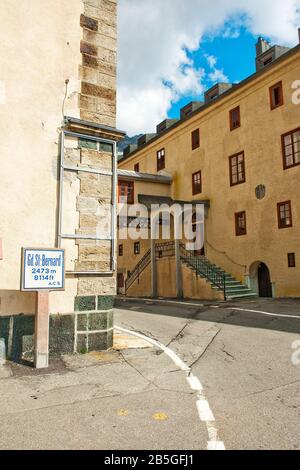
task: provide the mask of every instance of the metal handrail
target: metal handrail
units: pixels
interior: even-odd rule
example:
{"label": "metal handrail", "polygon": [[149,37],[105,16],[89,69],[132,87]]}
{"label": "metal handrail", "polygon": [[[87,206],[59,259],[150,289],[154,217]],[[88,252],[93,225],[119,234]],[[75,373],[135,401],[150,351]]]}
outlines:
{"label": "metal handrail", "polygon": [[227,253],[227,252],[222,251],[213,246],[208,240],[206,240],[206,244],[216,252],[224,256],[232,263],[237,266],[241,267],[245,269],[245,273],[247,270],[247,265],[244,265],[237,262],[230,257]]}
{"label": "metal handrail", "polygon": [[181,254],[181,259],[189,264],[190,267],[196,270],[197,275],[203,276],[208,280],[216,287],[223,292],[224,296],[224,300],[227,300],[226,285],[226,274],[222,273],[215,267],[209,262],[205,256],[197,256],[191,251],[186,250],[185,246],[181,244],[180,246]]}
{"label": "metal handrail", "polygon": [[125,291],[127,292],[128,290],[135,281],[139,278],[142,273],[150,263],[151,261],[151,250],[148,250],[141,260],[138,263],[130,274],[130,276],[126,279],[125,286]]}

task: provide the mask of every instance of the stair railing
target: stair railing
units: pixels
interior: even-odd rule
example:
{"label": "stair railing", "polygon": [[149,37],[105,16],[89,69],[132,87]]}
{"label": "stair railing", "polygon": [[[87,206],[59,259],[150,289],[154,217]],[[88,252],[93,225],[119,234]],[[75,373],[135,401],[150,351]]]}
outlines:
{"label": "stair railing", "polygon": [[139,280],[140,276],[150,263],[151,261],[151,250],[148,250],[141,260],[138,263],[130,274],[126,280],[125,285],[125,292],[126,294],[128,290],[133,284],[136,280]]}
{"label": "stair railing", "polygon": [[186,250],[185,245],[181,244],[180,247],[181,256],[181,260],[187,263],[189,267],[195,270],[197,274],[207,279],[213,285],[223,292],[224,296],[224,300],[227,300],[226,285],[226,274],[220,273],[218,269],[209,262],[205,256],[201,256],[195,255],[193,251]]}

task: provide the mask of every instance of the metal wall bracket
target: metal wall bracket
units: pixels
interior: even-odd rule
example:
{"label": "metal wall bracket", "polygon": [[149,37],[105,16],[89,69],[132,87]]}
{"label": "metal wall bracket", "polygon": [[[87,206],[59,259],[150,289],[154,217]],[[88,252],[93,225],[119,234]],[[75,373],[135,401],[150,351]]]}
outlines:
{"label": "metal wall bracket", "polygon": [[[112,274],[116,271],[116,228],[117,224],[116,211],[117,162],[117,145],[116,141],[111,140],[100,137],[90,136],[92,135],[73,132],[63,129],[61,133],[60,160],[59,207],[58,213],[57,236],[57,247],[60,248],[63,239],[84,240],[107,241],[111,241],[111,271],[108,272]],[[82,172],[106,176],[110,176],[112,180],[111,207],[111,232],[109,237],[99,237],[95,235],[66,234],[62,233],[63,215],[64,185],[64,176],[65,172]],[[91,140],[96,142],[110,144],[112,147],[112,171],[98,170],[98,168],[67,165],[65,163],[65,137],[74,137],[72,138]],[[70,271],[66,274],[83,275],[107,275],[108,271],[100,272],[90,271],[82,272]]]}

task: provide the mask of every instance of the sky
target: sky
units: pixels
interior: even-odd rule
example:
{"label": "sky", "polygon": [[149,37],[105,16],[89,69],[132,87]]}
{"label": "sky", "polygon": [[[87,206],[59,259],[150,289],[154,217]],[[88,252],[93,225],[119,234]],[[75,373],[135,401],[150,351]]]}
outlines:
{"label": "sky", "polygon": [[255,72],[255,45],[260,35],[273,43],[294,47],[298,42],[297,30],[300,25],[300,0],[119,0],[119,16],[118,20],[119,40],[118,65],[118,107],[117,126],[132,136],[136,134],[156,132],[156,125],[168,117],[173,118],[178,117],[180,108],[191,101],[202,100],[204,91],[218,82],[237,83]]}

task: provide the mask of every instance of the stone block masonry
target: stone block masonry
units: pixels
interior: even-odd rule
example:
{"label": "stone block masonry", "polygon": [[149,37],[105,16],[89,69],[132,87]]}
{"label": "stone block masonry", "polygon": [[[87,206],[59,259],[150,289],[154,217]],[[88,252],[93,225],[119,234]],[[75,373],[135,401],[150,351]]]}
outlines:
{"label": "stone block masonry", "polygon": [[[93,351],[106,350],[113,346],[113,312],[114,296],[106,296],[92,295],[90,296],[80,296],[75,299],[74,313],[67,315],[50,315],[50,341],[49,345],[50,351],[50,357],[60,356],[62,354],[70,354],[77,353],[82,354]],[[7,359],[17,362],[33,359],[34,341],[34,315],[19,315],[17,316],[8,316],[0,317],[0,343],[4,345],[2,357],[3,360]]]}
{"label": "stone block masonry", "polygon": [[[115,128],[116,124],[116,72],[117,50],[117,0],[83,0],[84,10],[80,18],[82,33],[80,48],[82,59],[79,69],[81,84],[80,105],[80,119]],[[111,272],[112,262],[112,241],[100,241],[80,239],[76,241],[78,249],[78,258],[75,264],[75,271],[82,273],[88,272],[99,274],[78,275],[78,296],[75,302],[74,329],[75,333],[74,346],[75,352],[106,349],[113,345],[113,299],[116,294],[116,279],[115,274],[100,274]],[[80,188],[76,206],[79,218],[79,227],[76,232],[82,235],[89,235],[105,238],[111,230],[112,177],[94,174],[82,173],[78,175],[80,183]],[[80,141],[79,163],[83,166],[92,167],[101,171],[112,171],[112,146],[104,147],[88,139]],[[72,158],[78,158],[76,151]]]}
{"label": "stone block masonry", "polygon": [[81,15],[80,22],[82,29],[82,39],[81,43],[82,65],[80,68],[80,77],[82,81],[80,101],[81,118],[85,120],[97,122],[104,125],[115,127],[116,121],[116,88],[117,34],[117,2],[112,0],[101,0],[97,1],[83,0],[84,6],[84,14]]}

